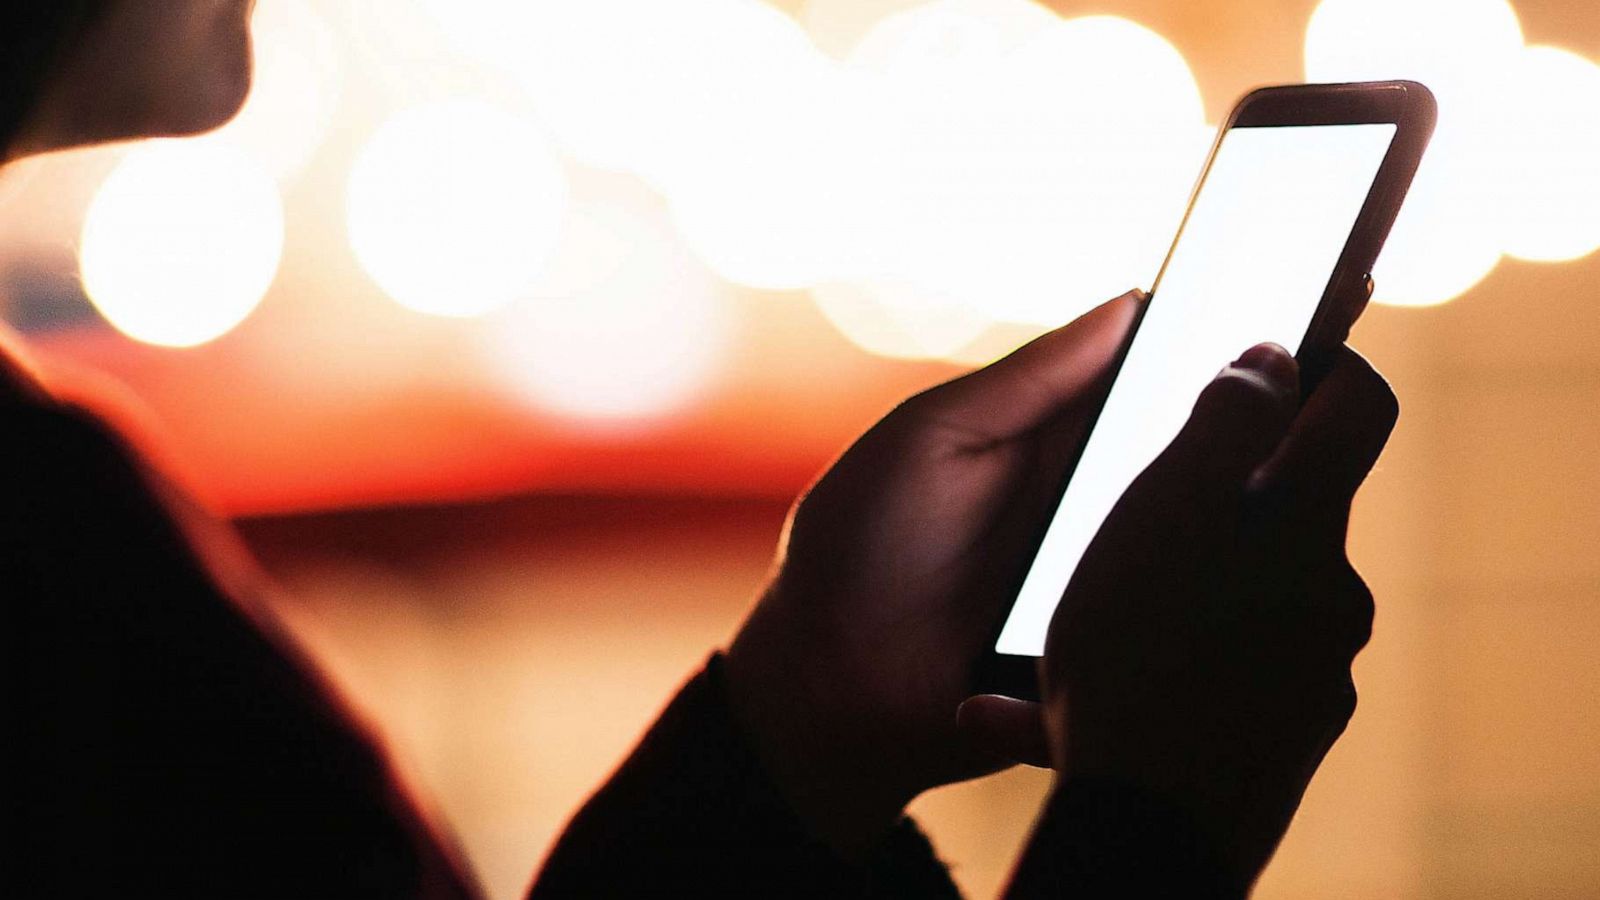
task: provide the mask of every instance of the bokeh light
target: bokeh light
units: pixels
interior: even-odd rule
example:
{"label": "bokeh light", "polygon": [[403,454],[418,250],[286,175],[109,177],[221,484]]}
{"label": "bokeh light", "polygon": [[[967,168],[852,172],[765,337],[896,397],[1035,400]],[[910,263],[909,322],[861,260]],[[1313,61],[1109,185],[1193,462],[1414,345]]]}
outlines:
{"label": "bokeh light", "polygon": [[1310,81],[1349,81],[1409,78],[1427,84],[1439,103],[1439,124],[1425,161],[1374,275],[1380,303],[1421,306],[1445,302],[1470,289],[1496,267],[1502,251],[1492,223],[1492,205],[1484,186],[1492,183],[1492,152],[1487,148],[1497,132],[1495,101],[1500,95],[1500,82],[1521,53],[1522,33],[1515,12],[1505,0],[1324,0],[1312,16],[1306,36],[1306,73]]}
{"label": "bokeh light", "polygon": [[798,19],[819,49],[837,59],[846,59],[855,51],[862,38],[882,20],[923,3],[928,0],[808,0],[800,10]]}
{"label": "bokeh light", "polygon": [[837,253],[829,244],[830,197],[840,192],[836,146],[841,134],[838,106],[849,98],[824,58],[794,20],[760,0],[696,0],[667,4],[642,0],[595,0],[581,4],[507,2],[502,0],[427,0],[442,28],[464,51],[507,72],[521,85],[566,152],[589,167],[635,173],[674,202],[683,232],[705,260],[727,279],[753,287],[783,289],[806,286],[833,271]]}
{"label": "bokeh light", "polygon": [[769,290],[807,287],[839,271],[847,248],[840,223],[851,199],[862,188],[853,165],[860,157],[862,104],[838,65],[822,55],[794,20],[761,2],[687,3],[682,10],[658,3],[672,19],[657,26],[658,46],[673,51],[658,63],[668,75],[650,78],[638,122],[647,152],[634,161],[633,169],[668,197],[684,238],[720,276],[736,283]]}
{"label": "bokeh light", "polygon": [[1534,260],[1564,260],[1586,255],[1600,245],[1600,174],[1593,160],[1600,158],[1600,124],[1587,111],[1600,102],[1600,68],[1581,56],[1552,48],[1526,47],[1515,10],[1504,0],[1324,0],[1313,16],[1306,37],[1306,75],[1313,82],[1409,78],[1427,83],[1439,99],[1439,129],[1375,274],[1379,302],[1421,306],[1446,302],[1468,291],[1493,271],[1503,253]]}
{"label": "bokeh light", "polygon": [[848,58],[856,63],[884,73],[915,87],[930,81],[956,83],[971,75],[990,75],[997,63],[1061,20],[1054,12],[1029,0],[936,0],[920,3],[877,21],[861,35]]}
{"label": "bokeh light", "polygon": [[[880,117],[893,129],[890,154],[899,163],[887,174],[883,233],[893,235],[881,264],[894,280],[919,287],[933,297],[950,297],[998,321],[1056,325],[1156,274],[1209,141],[1199,91],[1186,62],[1167,40],[1131,21],[1107,15],[1063,20],[1033,3],[960,1],[924,5],[885,20],[863,39],[852,62],[881,75],[891,87],[892,101]],[[1142,60],[1131,71],[1119,61],[1129,58]]]}
{"label": "bokeh light", "polygon": [[682,410],[713,382],[726,362],[734,326],[724,286],[678,239],[659,205],[606,199],[574,207],[564,230],[558,260],[531,296],[495,315],[487,332],[488,354],[502,382],[537,409],[594,425],[632,428]]}
{"label": "bokeh light", "polygon": [[1481,98],[1483,87],[1513,63],[1524,42],[1518,16],[1508,0],[1323,0],[1309,22],[1306,40],[1307,73],[1312,79],[1381,80],[1409,77],[1429,85],[1438,98],[1443,118],[1456,119],[1463,113],[1450,107],[1472,105]]}
{"label": "bokeh light", "polygon": [[1507,102],[1502,106],[1500,128],[1506,139],[1506,156],[1497,166],[1496,181],[1502,187],[1494,218],[1500,224],[1506,253],[1527,260],[1554,262],[1576,259],[1600,249],[1600,64],[1563,49],[1539,46],[1526,49],[1508,83]]}
{"label": "bokeh light", "polygon": [[252,313],[275,278],[284,244],[284,218],[276,182],[248,156],[225,145],[175,141],[150,142],[132,149],[99,189],[87,214],[80,242],[80,269],[84,287],[93,304],[115,328],[142,342],[177,347],[199,345],[225,334]]}
{"label": "bokeh light", "polygon": [[406,105],[431,94],[439,87],[433,82],[441,76],[440,68],[448,54],[447,37],[440,34],[438,19],[424,6],[425,0],[340,0],[330,12],[335,14],[353,62],[372,80],[385,101]]}
{"label": "bokeh light", "polygon": [[861,280],[820,285],[811,291],[819,309],[838,331],[863,350],[884,357],[906,359],[959,359],[963,351],[988,331],[992,323],[989,317],[973,310],[969,306],[932,295],[926,288]]}
{"label": "bokeh light", "polygon": [[[610,290],[550,291],[549,266],[564,266],[562,227],[584,227],[605,204],[568,216],[571,171],[621,172],[654,196],[647,229],[707,277],[758,290],[806,290],[831,324],[869,353],[902,358],[957,358],[998,327],[1050,327],[1155,276],[1210,138],[1196,81],[1184,57],[1161,35],[1119,16],[1063,17],[1034,0],[815,0],[780,9],[764,0],[587,0],[351,0],[325,9],[309,0],[273,0],[256,8],[257,82],[239,118],[210,136],[137,148],[102,190],[83,229],[82,273],[106,318],[143,340],[190,345],[223,333],[257,304],[283,251],[276,190],[263,190],[260,175],[294,178],[318,152],[344,97],[344,67],[415,69],[384,101],[405,101],[360,150],[346,188],[345,224],[356,259],[383,291],[411,310],[451,317],[474,317],[540,296],[546,308],[606,309]],[[1431,306],[1468,292],[1507,256],[1536,261],[1576,260],[1600,246],[1600,119],[1577,112],[1600,105],[1600,64],[1566,49],[1528,46],[1509,0],[1321,0],[1305,31],[1306,76],[1313,82],[1415,77],[1440,97],[1441,125],[1377,272],[1380,302]],[[164,271],[208,240],[252,246],[237,273]],[[176,188],[181,201],[159,211],[129,173]],[[168,253],[112,251],[160,233],[188,232]],[[191,286],[207,280],[229,282],[201,300]],[[192,172],[173,162],[187,145]]]}
{"label": "bokeh light", "polygon": [[481,100],[454,100],[410,109],[395,115],[369,140],[351,174],[348,190],[348,229],[353,250],[366,271],[387,294],[411,310],[440,316],[471,317],[498,309],[527,294],[537,282],[557,243],[569,192],[562,163],[537,125]]}
{"label": "bokeh light", "polygon": [[[666,46],[677,33],[673,27],[656,36],[653,30],[680,11],[689,15],[701,0],[669,4],[629,0],[587,0],[581,4],[543,0],[421,0],[442,31],[465,55],[510,74],[522,84],[565,151],[588,166],[619,171],[630,171],[640,151],[638,117],[647,113],[644,97],[654,77],[675,77],[663,64],[666,55],[686,49]],[[700,36],[708,43],[717,33]]]}

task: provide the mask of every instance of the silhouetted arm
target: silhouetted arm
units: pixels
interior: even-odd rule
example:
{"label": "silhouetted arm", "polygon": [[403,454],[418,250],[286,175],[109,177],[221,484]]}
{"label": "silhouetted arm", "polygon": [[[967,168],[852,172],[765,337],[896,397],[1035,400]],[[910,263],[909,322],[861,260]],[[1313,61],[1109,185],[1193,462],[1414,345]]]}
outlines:
{"label": "silhouetted arm", "polygon": [[547,861],[530,895],[537,900],[566,897],[637,896],[861,898],[956,898],[960,895],[926,840],[908,819],[902,821],[863,861],[846,861],[810,835],[779,797],[734,723],[724,693],[719,656],[685,686],[613,777],[577,814]]}
{"label": "silhouetted arm", "polygon": [[248,573],[224,571],[226,528],[210,531],[172,507],[119,439],[96,420],[70,409],[0,391],[0,599],[4,612],[6,766],[5,855],[0,895],[40,897],[469,898],[478,894],[447,844],[438,841],[391,770],[387,759],[250,591]]}
{"label": "silhouetted arm", "polygon": [[1221,900],[1245,897],[1248,885],[1229,875],[1221,854],[1202,830],[1177,807],[1145,791],[1118,782],[1077,778],[1059,786],[1044,810],[1033,837],[1016,870],[1006,896],[1015,900],[1042,898],[1077,898],[1180,897],[1192,900]]}

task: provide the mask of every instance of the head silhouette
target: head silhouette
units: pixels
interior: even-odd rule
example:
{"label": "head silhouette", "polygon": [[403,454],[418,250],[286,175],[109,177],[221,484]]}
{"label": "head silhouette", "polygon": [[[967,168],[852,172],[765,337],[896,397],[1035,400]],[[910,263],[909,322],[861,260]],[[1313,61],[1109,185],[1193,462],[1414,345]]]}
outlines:
{"label": "head silhouette", "polygon": [[249,89],[251,66],[249,19],[254,0],[22,0],[0,8],[0,159],[9,160],[34,153],[130,138],[193,134],[218,126],[235,115]]}

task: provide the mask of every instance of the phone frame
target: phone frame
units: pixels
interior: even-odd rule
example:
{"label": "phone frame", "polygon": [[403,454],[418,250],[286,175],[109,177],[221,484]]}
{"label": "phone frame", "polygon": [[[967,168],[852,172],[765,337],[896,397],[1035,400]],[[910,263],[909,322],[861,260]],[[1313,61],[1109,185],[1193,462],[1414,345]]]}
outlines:
{"label": "phone frame", "polygon": [[[1368,303],[1370,273],[1398,215],[1432,135],[1437,119],[1437,105],[1430,90],[1416,81],[1396,81],[1263,87],[1246,94],[1235,106],[1214,141],[1174,239],[1144,307],[1140,311],[1112,365],[1118,375],[1149,305],[1159,301],[1160,285],[1228,132],[1234,128],[1318,125],[1394,124],[1397,130],[1311,322],[1297,357],[1301,367],[1303,390],[1309,395],[1326,371],[1330,352],[1342,344]],[[995,625],[976,671],[975,691],[1035,700],[1039,698],[1038,657],[1003,655],[993,649],[1011,609],[1009,603]],[[1107,399],[1103,394],[1056,494],[1057,500],[1063,495]],[[1016,597],[1044,538],[1043,524],[1008,597]]]}

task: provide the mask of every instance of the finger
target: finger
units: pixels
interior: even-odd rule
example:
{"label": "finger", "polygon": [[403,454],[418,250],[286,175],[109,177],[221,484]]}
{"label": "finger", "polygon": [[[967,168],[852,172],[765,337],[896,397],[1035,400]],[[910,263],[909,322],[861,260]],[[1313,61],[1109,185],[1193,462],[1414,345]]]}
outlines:
{"label": "finger", "polygon": [[1298,396],[1298,368],[1292,356],[1278,345],[1265,344],[1254,347],[1225,369],[1202,392],[1186,425],[1165,451],[1151,465],[1130,490],[1162,497],[1187,497],[1198,493],[1231,494],[1242,490],[1251,473],[1277,449],[1293,420]]}
{"label": "finger", "polygon": [[1041,768],[1051,767],[1051,753],[1040,704],[996,695],[980,695],[968,699],[957,709],[957,728],[979,750],[1005,760]]}
{"label": "finger", "polygon": [[1353,497],[1379,459],[1398,419],[1399,406],[1387,381],[1360,355],[1346,346],[1335,353],[1331,369],[1300,411],[1278,453],[1260,470],[1251,489],[1265,498],[1274,498],[1285,514],[1296,520],[1297,532],[1323,541],[1334,539],[1342,546]]}
{"label": "finger", "polygon": [[907,404],[916,414],[934,417],[995,441],[1027,432],[1057,416],[1105,378],[1148,296],[1137,289],[1108,302],[1072,322],[1033,341],[994,364],[927,391]]}
{"label": "finger", "polygon": [[1347,670],[1349,665],[1371,640],[1376,610],[1374,594],[1358,572],[1346,563],[1321,576],[1317,587],[1303,593],[1307,603],[1305,621],[1311,629],[1328,637],[1336,648],[1336,659],[1342,669]]}

